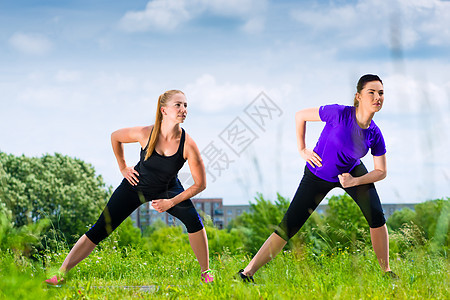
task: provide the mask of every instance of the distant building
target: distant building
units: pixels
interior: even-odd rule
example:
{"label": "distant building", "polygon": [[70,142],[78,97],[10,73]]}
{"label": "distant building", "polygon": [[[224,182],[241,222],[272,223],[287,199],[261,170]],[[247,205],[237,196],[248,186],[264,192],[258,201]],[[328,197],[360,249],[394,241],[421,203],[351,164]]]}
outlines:
{"label": "distant building", "polygon": [[194,205],[198,212],[203,211],[206,215],[210,216],[215,227],[221,229],[224,227],[223,208],[223,198],[193,198],[192,201]]}
{"label": "distant building", "polygon": [[[215,227],[221,229],[227,227],[230,222],[244,212],[250,213],[250,205],[223,205],[223,198],[193,198],[192,201],[195,207],[199,213],[202,212],[210,217]],[[151,204],[148,202],[138,208],[138,209],[130,215],[136,226],[142,230],[157,220],[161,220],[168,225],[183,225],[179,220],[166,213],[159,213],[155,210],[151,208]],[[415,203],[402,203],[392,204],[388,203],[382,205],[385,215],[386,220],[396,211],[407,207],[414,210]],[[320,214],[326,214],[329,208],[328,204],[320,204],[315,211]]]}
{"label": "distant building", "polygon": [[[173,225],[183,225],[180,221],[169,214],[165,212],[164,213],[160,213],[153,209],[150,202],[147,202],[134,211],[131,215],[131,217],[134,222],[136,226],[142,230],[146,227],[150,225],[157,220],[160,220],[170,226]],[[224,227],[223,208],[223,198],[193,198],[192,201],[199,214],[203,215],[199,212],[203,212],[211,218],[213,223],[217,228],[221,229]]]}
{"label": "distant building", "polygon": [[151,207],[151,202],[147,202],[142,205],[131,214],[131,217],[134,222],[135,226],[142,230],[146,227],[150,225],[157,220],[161,220],[168,225],[183,225],[180,221],[167,213],[160,213]]}
{"label": "distant building", "polygon": [[[414,205],[415,207],[416,203],[397,203],[393,204],[389,203],[384,203],[386,204],[382,204],[382,206],[386,220],[396,211],[404,208],[408,208],[412,210],[414,210]],[[326,214],[329,208],[328,204],[320,204],[316,210],[317,213],[322,214]]]}
{"label": "distant building", "polygon": [[224,227],[227,227],[230,222],[234,219],[239,216],[244,212],[250,212],[250,205],[225,205],[223,206],[224,216]]}

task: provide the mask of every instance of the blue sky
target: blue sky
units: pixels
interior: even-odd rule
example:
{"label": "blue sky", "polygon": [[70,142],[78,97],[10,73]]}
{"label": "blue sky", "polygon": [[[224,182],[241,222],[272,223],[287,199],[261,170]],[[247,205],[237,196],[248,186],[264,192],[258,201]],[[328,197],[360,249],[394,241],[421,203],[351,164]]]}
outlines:
{"label": "blue sky", "polygon": [[[387,142],[388,177],[376,185],[384,203],[421,201],[450,195],[450,135],[446,129],[450,127],[450,1],[420,0],[364,1],[166,0],[144,1],[0,1],[0,150],[17,155],[37,156],[57,152],[80,158],[92,164],[109,185],[117,186],[121,178],[110,144],[110,133],[119,128],[153,123],[157,96],[168,89],[181,89],[186,93],[190,112],[184,126],[204,153],[212,143],[233,161],[220,175],[208,176],[208,187],[200,197],[223,197],[225,204],[242,204],[252,200],[257,191],[274,200],[277,192],[291,199],[303,173],[304,164],[296,149],[294,115],[299,109],[333,103],[351,105],[357,79],[365,73],[377,73],[384,81],[386,95],[384,108],[374,119],[381,129]],[[221,135],[237,117],[253,131],[256,137],[238,156],[225,144]],[[246,108],[262,91],[281,111],[260,128],[245,113]],[[323,124],[316,123],[307,128],[307,144],[313,149]],[[138,158],[139,145],[126,145],[126,157],[129,165],[135,164]],[[373,161],[369,155],[363,161],[370,169]],[[180,177],[187,178],[188,168],[183,168]]]}

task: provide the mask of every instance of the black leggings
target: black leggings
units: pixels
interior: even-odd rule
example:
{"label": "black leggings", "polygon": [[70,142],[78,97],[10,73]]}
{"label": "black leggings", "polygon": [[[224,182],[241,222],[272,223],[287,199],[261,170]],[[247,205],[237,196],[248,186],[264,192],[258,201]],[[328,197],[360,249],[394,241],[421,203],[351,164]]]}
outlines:
{"label": "black leggings", "polygon": [[[329,191],[336,187],[343,187],[339,182],[329,182],[318,177],[311,172],[308,167],[305,167],[304,175],[289,207],[275,233],[287,241],[297,233]],[[381,203],[373,183],[344,188],[344,189],[353,199],[360,208],[370,227],[375,228],[383,226],[386,222],[382,208]],[[354,177],[359,177],[369,172],[367,170],[362,163],[356,167],[349,173]]]}
{"label": "black leggings", "polygon": [[[112,233],[132,212],[142,204],[149,201],[159,199],[168,199],[184,191],[182,186],[177,178],[176,183],[167,190],[160,193],[149,195],[136,191],[125,178],[116,190],[115,190],[105,208],[97,221],[85,235],[95,244],[98,244]],[[180,220],[185,225],[188,232],[191,233],[197,232],[203,228],[203,224],[191,200],[188,199],[181,202],[170,209],[167,212]]]}

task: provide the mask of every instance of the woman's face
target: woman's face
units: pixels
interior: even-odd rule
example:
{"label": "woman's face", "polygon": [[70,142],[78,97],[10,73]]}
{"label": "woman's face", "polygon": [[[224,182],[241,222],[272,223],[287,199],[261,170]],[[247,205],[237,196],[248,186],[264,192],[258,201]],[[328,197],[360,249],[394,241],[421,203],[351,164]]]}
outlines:
{"label": "woman's face", "polygon": [[373,113],[380,111],[382,107],[384,100],[384,92],[382,83],[378,81],[372,81],[368,82],[360,92],[356,94],[356,97],[359,102],[359,109],[367,110],[368,112]]}
{"label": "woman's face", "polygon": [[165,106],[161,107],[161,110],[163,115],[163,119],[166,120],[171,120],[177,123],[183,123],[186,118],[187,114],[187,102],[184,94],[178,93],[174,95],[168,100],[168,101]]}

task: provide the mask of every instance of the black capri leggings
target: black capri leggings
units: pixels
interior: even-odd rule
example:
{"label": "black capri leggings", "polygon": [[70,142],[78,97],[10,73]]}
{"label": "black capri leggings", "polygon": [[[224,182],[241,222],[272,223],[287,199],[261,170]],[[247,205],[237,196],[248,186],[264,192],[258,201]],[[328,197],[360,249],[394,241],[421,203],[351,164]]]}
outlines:
{"label": "black capri leggings", "polygon": [[[116,190],[115,190],[105,208],[96,223],[86,232],[86,236],[95,244],[98,244],[112,233],[132,212],[142,204],[146,202],[158,199],[168,199],[184,191],[182,186],[178,179],[175,184],[165,191],[160,193],[149,195],[136,191],[125,178]],[[185,225],[188,232],[191,233],[197,232],[203,228],[203,224],[191,200],[188,199],[181,202],[170,209],[167,212],[180,220]]]}
{"label": "black capri leggings", "polygon": [[[305,167],[304,175],[289,207],[275,233],[287,241],[297,233],[329,191],[336,187],[343,187],[339,182],[329,182],[318,177],[311,172],[308,167]],[[386,222],[382,208],[381,203],[373,183],[371,183],[343,189],[350,195],[357,204],[361,210],[370,227],[375,228],[383,226]],[[358,177],[368,173],[362,162],[349,173],[354,177]]]}

